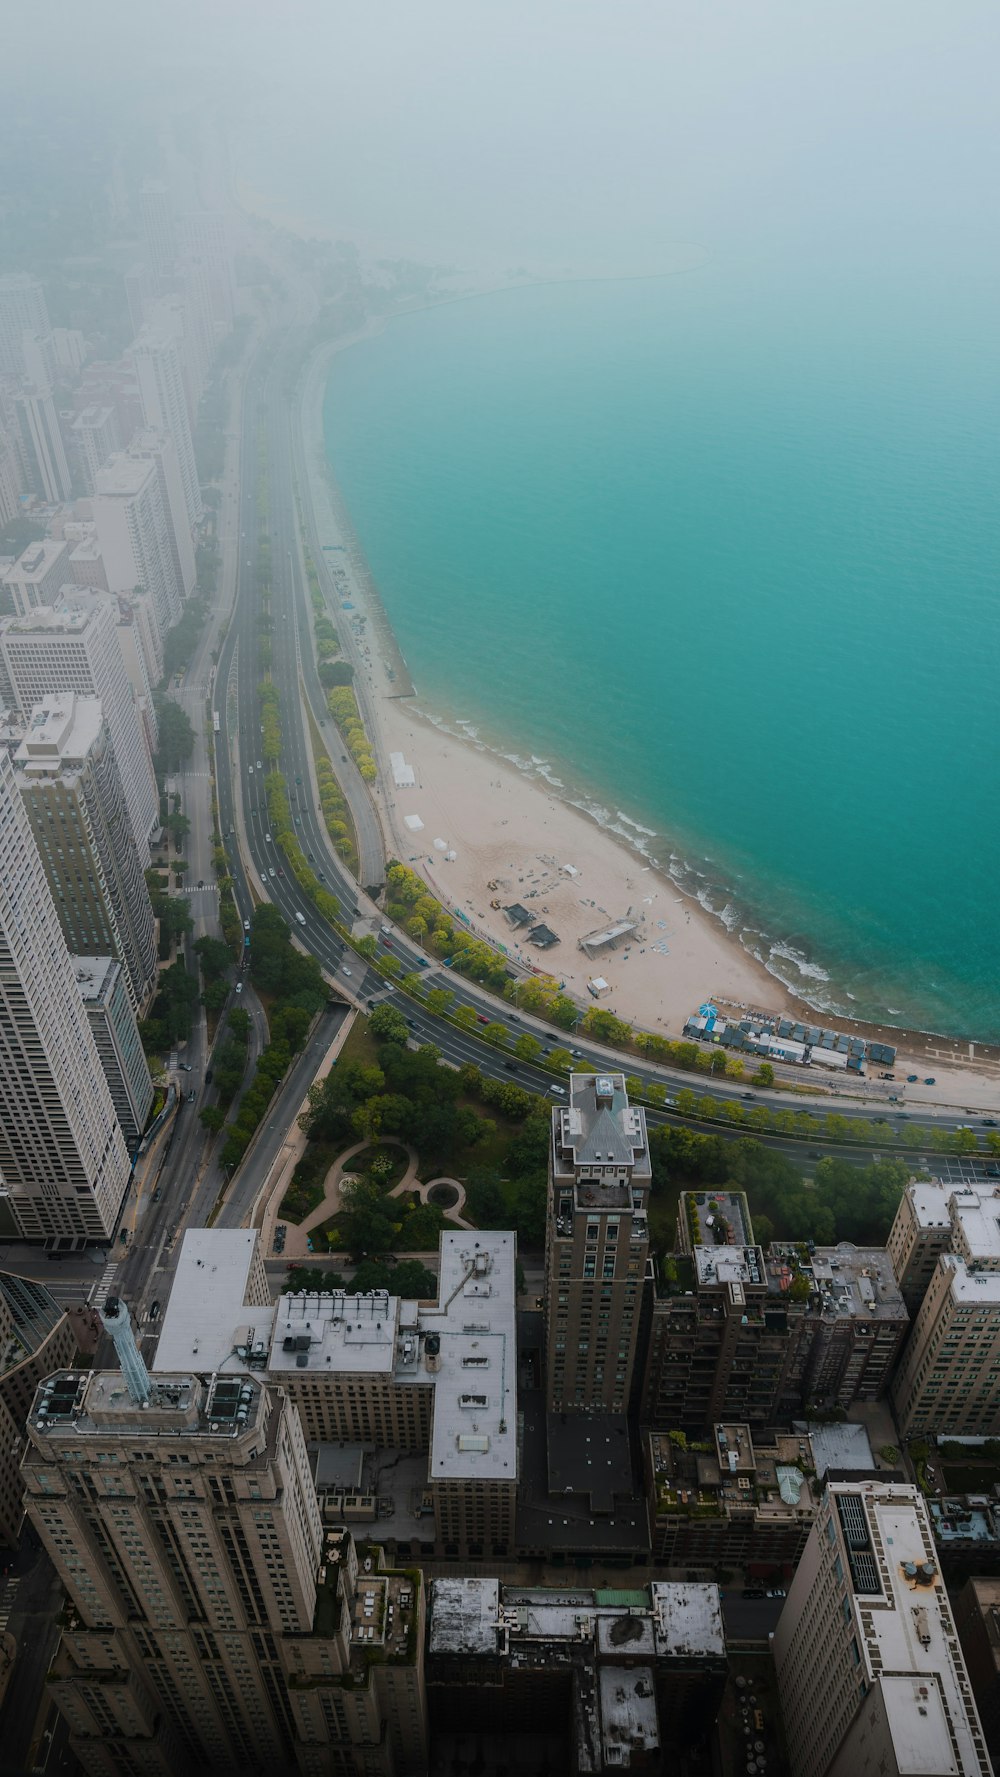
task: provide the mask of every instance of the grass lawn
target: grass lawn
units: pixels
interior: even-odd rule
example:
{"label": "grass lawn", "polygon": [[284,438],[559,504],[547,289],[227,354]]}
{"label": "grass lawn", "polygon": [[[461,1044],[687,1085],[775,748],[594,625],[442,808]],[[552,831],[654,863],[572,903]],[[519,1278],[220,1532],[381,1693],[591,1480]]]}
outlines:
{"label": "grass lawn", "polygon": [[370,1144],[352,1157],[349,1163],[349,1171],[353,1174],[363,1174],[377,1157],[391,1162],[392,1170],[379,1180],[386,1192],[391,1191],[404,1175],[407,1169],[409,1161],[405,1148],[392,1137],[385,1136],[381,1145],[374,1143]]}
{"label": "grass lawn", "polygon": [[338,1061],[343,1060],[367,1066],[378,1064],[378,1052],[377,1047],[369,1031],[367,1018],[363,1015],[356,1018],[338,1056]]}

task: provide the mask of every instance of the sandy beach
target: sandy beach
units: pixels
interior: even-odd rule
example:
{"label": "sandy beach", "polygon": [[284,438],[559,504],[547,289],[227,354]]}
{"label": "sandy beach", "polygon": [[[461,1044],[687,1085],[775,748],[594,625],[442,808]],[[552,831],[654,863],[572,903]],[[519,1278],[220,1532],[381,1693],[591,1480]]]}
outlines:
{"label": "sandy beach", "polygon": [[[330,359],[383,327],[381,319],[316,353],[302,396],[306,463],[317,527],[329,565],[343,576],[336,619],[345,655],[355,664],[358,701],[376,753],[380,777],[373,790],[390,850],[421,874],[436,897],[476,933],[501,945],[523,970],[552,976],[583,1003],[598,1003],[637,1026],[678,1037],[686,1018],[708,997],[739,1006],[805,1015],[808,1003],[794,995],[671,878],[556,793],[542,776],[527,774],[476,741],[447,730],[433,711],[423,711],[326,462],[322,412]],[[934,1084],[905,1087],[909,1100],[993,1108],[1000,1098],[1000,1061],[995,1050],[953,1039],[918,1036],[892,1028],[857,1025],[861,1032],[899,1043],[901,1072],[935,1070]],[[544,951],[533,946],[503,911],[516,903],[557,935],[559,943]],[[580,939],[625,918],[637,926],[627,940],[592,956],[580,949]],[[608,984],[595,1000],[589,984],[599,978]]]}
{"label": "sandy beach", "polygon": [[[678,1034],[689,1014],[706,998],[719,995],[748,1004],[782,1007],[790,1003],[782,987],[669,879],[575,808],[557,798],[543,780],[534,781],[493,754],[436,727],[406,700],[391,698],[378,685],[377,665],[371,675],[384,751],[390,756],[381,798],[401,858],[419,872],[448,910],[466,918],[475,932],[501,943],[526,970],[553,975],[583,1002],[593,997],[589,984],[599,977],[608,983],[598,1002],[633,1023]],[[625,919],[637,923],[635,934],[590,956],[579,947],[580,939]],[[560,942],[544,952],[528,941],[527,931],[539,923],[554,931]],[[390,755],[401,753],[416,782],[410,788],[396,785]],[[524,908],[532,923],[518,931],[503,910],[513,904]]]}

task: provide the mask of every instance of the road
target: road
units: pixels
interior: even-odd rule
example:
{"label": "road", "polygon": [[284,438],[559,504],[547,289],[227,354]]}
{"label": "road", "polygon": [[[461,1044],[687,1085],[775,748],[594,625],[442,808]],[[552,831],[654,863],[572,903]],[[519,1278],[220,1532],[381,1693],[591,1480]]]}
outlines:
{"label": "road", "polygon": [[[0,1619],[15,1638],[17,1649],[15,1664],[0,1713],[0,1777],[21,1777],[32,1768],[38,1713],[43,1694],[44,1677],[57,1647],[60,1631],[55,1617],[63,1602],[63,1591],[53,1567],[30,1527],[24,1534],[19,1551],[12,1557],[7,1577],[0,1582]],[[45,1749],[50,1755],[47,1770],[76,1769],[75,1759],[64,1765],[65,1735],[60,1735],[57,1742],[48,1742]]]}

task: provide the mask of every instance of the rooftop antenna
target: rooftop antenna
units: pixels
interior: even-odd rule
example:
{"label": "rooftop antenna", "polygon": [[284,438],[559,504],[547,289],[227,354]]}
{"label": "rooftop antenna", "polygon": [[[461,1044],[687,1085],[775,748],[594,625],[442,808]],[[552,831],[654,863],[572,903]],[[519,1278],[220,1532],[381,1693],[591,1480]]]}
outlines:
{"label": "rooftop antenna", "polygon": [[148,1370],[136,1344],[127,1305],[120,1297],[110,1295],[101,1311],[102,1324],[112,1338],[131,1399],[138,1405],[148,1404],[152,1393],[152,1386]]}

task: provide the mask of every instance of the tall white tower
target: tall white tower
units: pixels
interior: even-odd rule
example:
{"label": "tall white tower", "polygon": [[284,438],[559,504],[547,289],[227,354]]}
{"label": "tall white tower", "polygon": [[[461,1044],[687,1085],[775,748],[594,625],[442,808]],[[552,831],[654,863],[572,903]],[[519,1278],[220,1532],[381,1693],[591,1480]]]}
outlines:
{"label": "tall white tower", "polygon": [[145,326],[131,347],[131,355],[139,385],[146,426],[169,434],[174,442],[183,486],[189,527],[192,531],[202,518],[202,507],[179,350],[176,341],[165,331]]}
{"label": "tall white tower", "polygon": [[100,698],[111,736],[141,867],[149,866],[149,835],[159,820],[156,782],[142,721],[134,699],[115,620],[115,606],[108,598],[81,592],[67,604],[35,612],[0,629],[0,647],[16,706],[24,716],[50,693],[74,690],[83,696]]}
{"label": "tall white tower", "polygon": [[0,755],[0,1188],[5,1191],[20,1235],[28,1240],[65,1235],[97,1241],[113,1231],[129,1177],[128,1155],[51,896],[7,752]]}
{"label": "tall white tower", "polygon": [[23,272],[0,277],[0,374],[23,375],[25,370],[23,337],[25,333],[34,333],[44,338],[50,334],[51,326],[44,290],[40,281]]}
{"label": "tall white tower", "polygon": [[117,452],[97,471],[92,509],[109,592],[131,595],[140,584],[149,593],[162,636],[180,619],[183,587],[176,552],[172,546],[172,528],[164,502],[158,461]]}

